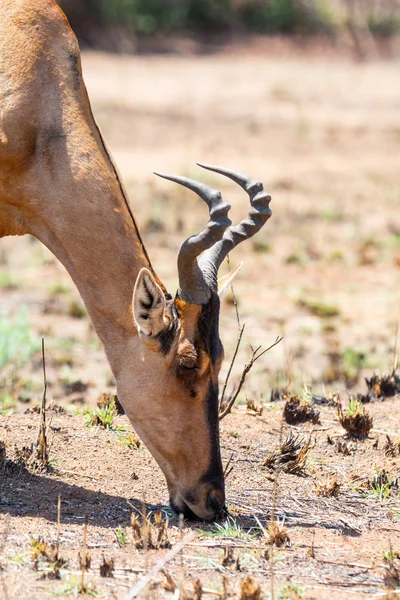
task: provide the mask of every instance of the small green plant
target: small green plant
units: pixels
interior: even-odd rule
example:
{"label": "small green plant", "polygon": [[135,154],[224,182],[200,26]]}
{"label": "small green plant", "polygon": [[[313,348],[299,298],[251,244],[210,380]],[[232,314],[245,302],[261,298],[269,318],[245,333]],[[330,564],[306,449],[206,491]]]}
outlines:
{"label": "small green plant", "polygon": [[231,437],[235,439],[239,438],[240,435],[238,431],[236,430],[230,430],[226,433]]}
{"label": "small green plant", "polygon": [[69,303],[69,305],[67,309],[68,315],[76,319],[81,319],[87,315],[86,310],[83,304],[80,302],[73,300]]}
{"label": "small green plant", "polygon": [[19,366],[26,362],[33,353],[39,349],[39,340],[35,338],[31,332],[28,321],[26,309],[22,309],[15,318],[11,318],[6,311],[0,312],[0,369],[11,363],[17,366]]}
{"label": "small green plant", "polygon": [[15,399],[11,394],[6,391],[2,391],[0,388],[0,414],[4,415],[8,415],[12,414],[15,408],[16,404]]}
{"label": "small green plant", "polygon": [[67,576],[66,580],[64,585],[52,591],[52,595],[57,597],[72,596],[76,597],[81,594],[86,594],[95,597],[99,595],[99,593],[94,587],[89,585],[82,589],[81,584],[80,577],[75,575],[73,576]]}
{"label": "small green plant", "polygon": [[298,306],[307,310],[309,313],[322,319],[330,318],[339,316],[340,312],[338,308],[332,305],[326,304],[322,302],[311,300],[307,298],[300,298],[297,302]]}
{"label": "small green plant", "polygon": [[369,485],[370,491],[368,495],[369,498],[376,498],[381,504],[388,500],[392,493],[392,488],[398,487],[398,482],[394,479],[389,477],[385,470],[380,471],[376,466],[375,468],[375,473],[374,477],[372,481]]}
{"label": "small green plant", "polygon": [[18,286],[18,282],[10,273],[2,271],[1,273],[0,271],[0,288],[9,290],[16,289]]}
{"label": "small green plant", "polygon": [[60,282],[59,282],[47,287],[48,291],[54,294],[66,294],[70,292],[70,287]]}
{"label": "small green plant", "polygon": [[140,448],[141,444],[141,443],[140,439],[135,432],[125,434],[119,435],[118,434],[118,438],[121,443],[128,448],[136,450]]}
{"label": "small green plant", "polygon": [[343,361],[349,366],[356,368],[362,367],[366,365],[366,354],[362,351],[355,350],[351,348],[345,348],[342,353]]}
{"label": "small green plant", "polygon": [[391,546],[388,550],[387,550],[383,548],[382,550],[383,556],[383,560],[388,562],[389,561],[393,559],[400,559],[400,550],[393,549]]}
{"label": "small green plant", "polygon": [[285,260],[286,264],[292,264],[301,265],[306,264],[307,260],[303,255],[298,252],[292,252],[287,256]]}
{"label": "small green plant", "polygon": [[344,220],[344,215],[342,211],[340,209],[336,208],[332,208],[330,209],[326,209],[326,210],[322,212],[322,216],[326,221],[331,222],[340,222]]}
{"label": "small green plant", "polygon": [[292,600],[299,600],[304,597],[304,589],[300,586],[296,584],[290,583],[282,588],[278,597],[283,600],[285,599]]}
{"label": "small green plant", "polygon": [[399,553],[393,550],[391,542],[389,546],[389,551],[384,555],[385,569],[385,573],[383,579],[385,586],[387,590],[398,590],[400,587],[400,570]]}
{"label": "small green plant", "polygon": [[64,384],[73,384],[76,380],[77,379],[72,369],[68,364],[64,364],[61,369],[60,372],[59,377],[60,381]]}
{"label": "small green plant", "polygon": [[271,250],[271,245],[266,242],[257,240],[253,242],[252,247],[253,251],[259,253],[269,253]]}
{"label": "small green plant", "polygon": [[116,415],[115,398],[111,398],[109,403],[96,408],[86,407],[83,412],[86,416],[85,426],[90,427],[99,426],[109,431],[125,431],[125,427],[117,425],[114,425],[114,419]]}
{"label": "small green plant", "polygon": [[9,563],[13,565],[18,567],[22,567],[26,565],[28,561],[28,559],[26,558],[14,549],[10,549],[10,554],[8,558]]}
{"label": "small green plant", "polygon": [[222,537],[240,539],[245,539],[249,536],[238,523],[235,519],[231,517],[227,517],[226,521],[222,523],[216,523],[211,531],[203,530],[199,533],[205,537]]}
{"label": "small green plant", "polygon": [[125,528],[120,527],[119,526],[115,532],[115,533],[117,541],[120,547],[122,547],[128,544],[128,535]]}

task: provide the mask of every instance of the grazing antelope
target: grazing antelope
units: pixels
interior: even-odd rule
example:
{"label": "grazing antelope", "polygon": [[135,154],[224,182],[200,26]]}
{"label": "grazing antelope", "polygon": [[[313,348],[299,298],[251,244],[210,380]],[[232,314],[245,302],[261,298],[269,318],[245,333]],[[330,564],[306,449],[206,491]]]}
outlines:
{"label": "grazing antelope", "polygon": [[248,192],[251,207],[248,216],[238,226],[232,226],[228,217],[229,205],[223,201],[220,192],[183,177],[161,176],[183,185],[197,193],[208,206],[210,219],[201,232],[188,238],[181,246],[178,257],[179,288],[174,298],[169,294],[153,270],[128,202],[123,185],[94,119],[82,77],[79,47],[65,16],[53,0],[0,0],[0,236],[31,234],[45,244],[67,269],[79,290],[98,335],[102,342],[117,383],[118,395],[130,420],[166,476],[172,508],[189,516],[212,520],[224,505],[225,497],[218,428],[218,376],[224,353],[218,330],[220,304],[218,294],[217,272],[224,258],[237,244],[255,234],[270,217],[269,198],[261,184],[233,171],[208,165],[199,165],[228,177]]}

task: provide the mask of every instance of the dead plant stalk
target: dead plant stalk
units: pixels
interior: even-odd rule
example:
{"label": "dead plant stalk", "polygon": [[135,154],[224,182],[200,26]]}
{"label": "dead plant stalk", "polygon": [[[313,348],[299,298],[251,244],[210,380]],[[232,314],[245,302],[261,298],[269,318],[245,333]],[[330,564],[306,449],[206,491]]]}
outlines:
{"label": "dead plant stalk", "polygon": [[38,430],[38,435],[36,445],[36,454],[38,459],[44,466],[48,466],[48,453],[47,436],[46,423],[47,381],[46,373],[45,354],[44,338],[42,338],[42,355],[43,375],[44,385],[41,405],[40,412],[40,416]]}

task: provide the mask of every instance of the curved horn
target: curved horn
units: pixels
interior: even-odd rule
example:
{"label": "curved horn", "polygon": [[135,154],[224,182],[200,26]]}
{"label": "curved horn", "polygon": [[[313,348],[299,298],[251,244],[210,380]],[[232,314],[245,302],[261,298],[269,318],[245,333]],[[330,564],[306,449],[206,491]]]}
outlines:
{"label": "curved horn", "polygon": [[231,227],[225,231],[223,237],[204,253],[201,258],[200,265],[204,273],[214,273],[218,271],[219,267],[229,252],[241,242],[251,237],[261,229],[272,214],[269,204],[271,200],[271,196],[264,191],[262,183],[252,179],[241,173],[220,167],[201,163],[196,163],[201,167],[225,176],[231,179],[245,190],[249,196],[251,207],[247,217],[237,225]]}
{"label": "curved horn", "polygon": [[201,253],[210,248],[222,238],[224,232],[231,224],[228,214],[231,207],[222,200],[221,193],[200,182],[180,176],[175,176],[155,172],[156,175],[184,186],[198,194],[208,206],[210,219],[205,228],[197,234],[190,237],[181,245],[178,256],[179,294],[181,298],[191,303],[204,304],[210,299],[210,285],[216,287],[216,275],[211,277],[200,269],[197,258]]}

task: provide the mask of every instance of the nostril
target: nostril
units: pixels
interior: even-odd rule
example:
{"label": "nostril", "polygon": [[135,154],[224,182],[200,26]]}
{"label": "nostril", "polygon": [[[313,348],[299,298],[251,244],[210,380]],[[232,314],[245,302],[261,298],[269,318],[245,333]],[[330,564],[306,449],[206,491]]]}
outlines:
{"label": "nostril", "polygon": [[224,498],[222,492],[218,490],[214,489],[213,489],[209,491],[208,496],[208,503],[209,505],[213,510],[216,515],[223,507],[224,505]]}

